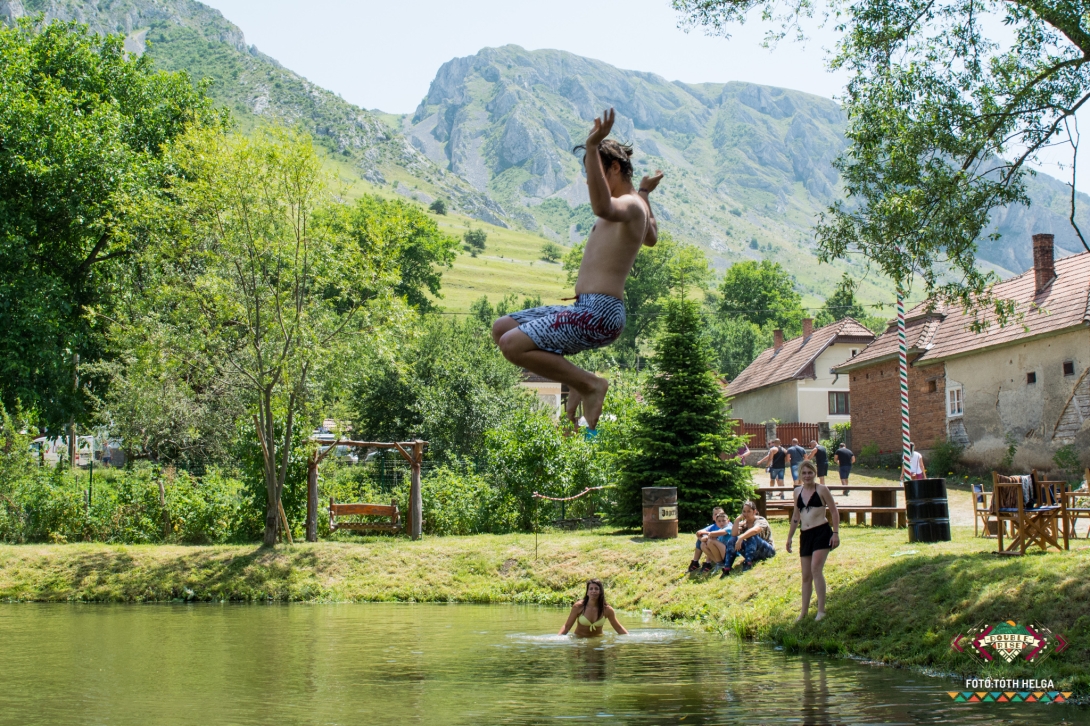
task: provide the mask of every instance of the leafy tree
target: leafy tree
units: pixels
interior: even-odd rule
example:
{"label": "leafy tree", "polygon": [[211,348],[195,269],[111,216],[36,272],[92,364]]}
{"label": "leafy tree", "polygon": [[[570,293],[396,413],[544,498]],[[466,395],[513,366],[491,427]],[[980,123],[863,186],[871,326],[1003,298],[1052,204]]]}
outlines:
{"label": "leafy tree", "polygon": [[707,324],[710,345],[713,352],[713,364],[718,374],[730,380],[736,377],[766,348],[772,344],[771,331],[759,327],[748,320],[738,317],[722,317],[710,314]]}
{"label": "leafy tree", "polygon": [[777,262],[763,260],[738,262],[727,270],[719,287],[720,299],[719,311],[722,316],[746,320],[760,327],[775,327],[790,332],[799,331],[805,313],[801,305],[801,296],[795,289],[795,279]]}
{"label": "leafy tree", "polygon": [[[662,232],[655,247],[641,247],[625,284],[624,293],[626,324],[621,336],[610,348],[616,355],[630,364],[638,362],[639,348],[654,331],[665,301],[673,293],[692,288],[703,289],[712,275],[707,260],[699,248],[675,241],[669,233]],[[565,255],[563,265],[569,284],[575,286],[586,243],[575,246]]]}
{"label": "leafy tree", "polygon": [[619,524],[635,528],[641,522],[642,486],[670,486],[678,488],[679,525],[685,532],[697,528],[705,521],[711,506],[721,505],[730,512],[737,512],[750,490],[749,474],[735,458],[725,462],[719,458],[720,452],[736,452],[743,440],[728,433],[728,407],[710,367],[712,359],[703,331],[703,322],[697,302],[673,298],[665,306],[663,326],[654,346],[653,373],[645,383],[644,398],[648,405],[639,411],[631,449],[625,458],[622,478],[617,490],[616,510],[612,518]]}
{"label": "leafy tree", "polygon": [[440,198],[432,202],[433,203],[429,206],[429,210],[438,215],[447,215],[447,207],[446,202]]}
{"label": "leafy tree", "polygon": [[482,251],[486,248],[487,234],[483,229],[477,228],[470,228],[464,234],[464,240],[467,246],[478,251]]}
{"label": "leafy tree", "polygon": [[[912,0],[907,2],[770,0],[674,0],[672,4],[694,23],[722,33],[754,11],[780,25],[773,38],[795,30],[816,11],[835,18],[842,36],[831,58],[831,67],[850,73],[843,102],[850,146],[835,164],[842,174],[847,201],[835,203],[818,225],[817,234],[821,259],[839,258],[859,250],[900,286],[908,287],[916,274],[922,276],[928,294],[979,309],[989,304],[1004,321],[1013,311],[1013,303],[992,298],[989,287],[997,277],[975,266],[976,248],[994,210],[1013,204],[1029,204],[1023,181],[1028,169],[1050,145],[1071,144],[1073,173],[1078,140],[1073,118],[1090,96],[1090,33],[1086,28],[1087,7],[1079,2]],[[1072,218],[1074,222],[1075,185],[1072,177]]]}
{"label": "leafy tree", "polygon": [[523,392],[518,386],[521,372],[502,357],[488,333],[476,320],[456,321],[432,315],[425,318],[421,334],[403,342],[389,359],[365,360],[359,383],[354,390],[354,427],[370,438],[403,440],[421,438],[430,442],[429,455],[443,460],[479,458],[482,454],[483,436],[523,403]]}
{"label": "leafy tree", "polygon": [[553,263],[561,260],[563,256],[562,248],[558,245],[552,242],[547,242],[542,245],[540,253],[541,259],[544,261]]}
{"label": "leafy tree", "polygon": [[456,255],[457,239],[440,231],[435,221],[427,216],[417,205],[399,200],[388,200],[365,194],[351,206],[335,208],[334,216],[339,231],[357,241],[362,255],[373,249],[391,249],[396,256],[399,279],[392,288],[394,293],[422,312],[432,311],[435,307],[427,294],[440,298],[442,270],[451,268]]}
{"label": "leafy tree", "polygon": [[312,377],[331,361],[352,335],[368,327],[369,316],[397,282],[398,241],[377,234],[358,238],[346,233],[338,212],[321,213],[328,203],[321,163],[309,139],[276,127],[263,129],[250,139],[209,132],[189,133],[172,156],[185,178],[172,189],[179,202],[170,239],[159,247],[157,263],[163,268],[164,288],[148,308],[150,316],[160,310],[180,352],[204,367],[234,370],[256,415],[266,496],[264,543],[274,545],[279,529],[278,510],[298,432],[296,417],[304,414]]}
{"label": "leafy tree", "polygon": [[119,289],[119,278],[146,242],[155,219],[155,200],[161,198],[172,174],[163,151],[191,125],[219,125],[202,89],[195,88],[186,74],[155,72],[149,57],[131,58],[124,50],[121,36],[93,36],[84,25],[56,22],[45,25],[23,19],[12,28],[0,26],[0,399],[11,407],[18,400],[37,411],[50,430],[70,417],[85,418],[86,396],[73,388],[73,358],[92,363],[104,356],[105,333]]}

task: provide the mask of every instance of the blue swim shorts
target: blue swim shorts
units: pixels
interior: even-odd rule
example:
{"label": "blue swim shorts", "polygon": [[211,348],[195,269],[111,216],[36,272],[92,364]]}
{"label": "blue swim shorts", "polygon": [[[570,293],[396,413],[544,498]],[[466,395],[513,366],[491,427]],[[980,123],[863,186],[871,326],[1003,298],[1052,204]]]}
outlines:
{"label": "blue swim shorts", "polygon": [[613,342],[620,336],[626,321],[623,301],[610,295],[600,294],[585,294],[577,296],[576,302],[570,306],[545,306],[509,313],[519,325],[519,329],[529,337],[540,350],[560,355],[568,355],[605,346]]}
{"label": "blue swim shorts", "polygon": [[769,468],[768,471],[770,475],[770,480],[780,480],[784,479],[785,468]]}

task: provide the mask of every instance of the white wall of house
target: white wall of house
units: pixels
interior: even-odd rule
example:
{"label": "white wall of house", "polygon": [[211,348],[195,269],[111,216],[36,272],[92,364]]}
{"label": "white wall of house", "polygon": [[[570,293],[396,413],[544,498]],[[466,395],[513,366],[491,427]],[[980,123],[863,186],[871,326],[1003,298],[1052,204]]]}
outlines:
{"label": "white wall of house", "polygon": [[558,382],[547,381],[537,382],[524,381],[519,384],[528,389],[533,390],[541,401],[550,407],[559,415],[562,399],[562,384]]}
{"label": "white wall of house", "polygon": [[[1014,464],[1020,468],[1052,468],[1052,455],[1061,446],[1072,443],[1081,454],[1084,465],[1090,465],[1090,330],[1082,328],[1071,332],[1021,343],[946,361],[947,428],[952,438],[967,440],[966,460],[988,466],[998,464],[1012,443],[1018,448]],[[961,390],[962,414],[951,410],[951,397]],[[1027,381],[1030,373],[1035,375],[1035,383]],[[1065,374],[1065,362],[1070,372]]]}
{"label": "white wall of house", "polygon": [[742,419],[750,423],[758,423],[775,419],[781,422],[798,422],[798,404],[797,381],[793,380],[735,396],[730,402],[733,417]]}
{"label": "white wall of house", "polygon": [[836,392],[848,394],[849,388],[849,377],[843,375],[838,378],[830,372],[830,369],[845,362],[865,347],[861,344],[848,344],[838,343],[832,345],[816,358],[814,367],[816,379],[807,378],[797,381],[798,413],[798,422],[811,423],[829,422],[833,424],[850,422],[850,415],[836,415],[830,414],[829,392]]}

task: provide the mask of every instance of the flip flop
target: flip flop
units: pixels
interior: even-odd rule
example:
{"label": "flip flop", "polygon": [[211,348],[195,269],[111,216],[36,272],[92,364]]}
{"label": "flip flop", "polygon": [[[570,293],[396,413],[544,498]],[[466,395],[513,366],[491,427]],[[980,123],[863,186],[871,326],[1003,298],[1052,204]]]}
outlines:
{"label": "flip flop", "polygon": [[585,440],[592,441],[596,439],[598,435],[597,429],[587,429],[584,435]]}

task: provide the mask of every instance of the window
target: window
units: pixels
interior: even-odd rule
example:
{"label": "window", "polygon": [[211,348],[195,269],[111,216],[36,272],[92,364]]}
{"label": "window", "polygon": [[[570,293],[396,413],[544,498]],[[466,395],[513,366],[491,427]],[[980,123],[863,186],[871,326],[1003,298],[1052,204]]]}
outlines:
{"label": "window", "polygon": [[963,415],[963,388],[959,386],[948,388],[947,396],[948,402],[948,416],[952,417]]}
{"label": "window", "polygon": [[845,392],[829,392],[829,415],[849,415],[849,393]]}
{"label": "window", "polygon": [[1063,376],[1069,376],[1074,375],[1074,363],[1071,361],[1065,361],[1063,364]]}
{"label": "window", "polygon": [[927,392],[932,393],[937,392],[937,383],[935,380],[927,381]]}
{"label": "window", "polygon": [[1036,384],[1036,372],[1028,372],[1026,380],[1027,384]]}
{"label": "window", "polygon": [[855,358],[854,357],[858,354],[858,349],[851,349],[851,357]]}

